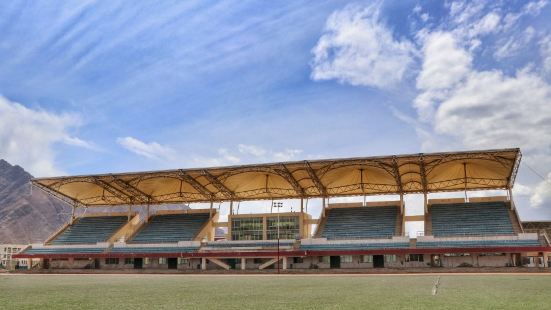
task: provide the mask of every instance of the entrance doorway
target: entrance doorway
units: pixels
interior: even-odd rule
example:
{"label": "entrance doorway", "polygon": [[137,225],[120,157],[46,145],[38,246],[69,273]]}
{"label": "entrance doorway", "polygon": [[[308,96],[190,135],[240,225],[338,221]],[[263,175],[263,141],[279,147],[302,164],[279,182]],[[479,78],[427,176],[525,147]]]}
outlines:
{"label": "entrance doorway", "polygon": [[441,267],[442,265],[441,256],[439,255],[431,255],[431,266],[434,267]]}
{"label": "entrance doorway", "polygon": [[43,262],[43,268],[45,269],[49,269],[50,264],[49,263],[49,259],[44,259]]}
{"label": "entrance doorway", "polygon": [[383,268],[384,266],[384,255],[373,255],[373,267],[376,268]]}
{"label": "entrance doorway", "polygon": [[100,259],[96,259],[98,258],[94,259],[94,268],[96,269],[100,269]]}
{"label": "entrance doorway", "polygon": [[330,268],[340,268],[341,266],[341,257],[339,256],[330,256]]}
{"label": "entrance doorway", "polygon": [[230,269],[236,269],[237,259],[227,259],[226,262],[230,267]]}
{"label": "entrance doorway", "polygon": [[177,269],[178,261],[178,259],[176,258],[167,258],[167,261],[168,269]]}
{"label": "entrance doorway", "polygon": [[134,265],[133,263],[134,269],[142,269],[143,267],[143,258],[134,258]]}

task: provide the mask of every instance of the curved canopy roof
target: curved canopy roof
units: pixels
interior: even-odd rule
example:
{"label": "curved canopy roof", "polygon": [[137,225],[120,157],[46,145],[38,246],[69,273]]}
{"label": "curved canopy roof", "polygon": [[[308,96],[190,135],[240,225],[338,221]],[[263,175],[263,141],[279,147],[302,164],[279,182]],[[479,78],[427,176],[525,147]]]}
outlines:
{"label": "curved canopy roof", "polygon": [[471,190],[507,189],[513,186],[521,155],[519,148],[495,150],[441,153],[432,153],[340,159],[314,160],[223,167],[182,169],[159,171],[74,176],[32,179],[33,184],[55,196],[78,206],[110,206],[134,204],[151,204],[257,200],[397,194]]}

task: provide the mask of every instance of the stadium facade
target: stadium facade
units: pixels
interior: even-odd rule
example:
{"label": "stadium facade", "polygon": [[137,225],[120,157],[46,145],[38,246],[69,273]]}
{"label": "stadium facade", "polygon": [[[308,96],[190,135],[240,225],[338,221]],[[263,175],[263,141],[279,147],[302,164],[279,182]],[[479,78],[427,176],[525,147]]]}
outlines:
{"label": "stadium facade", "polygon": [[[16,258],[39,259],[38,269],[97,269],[102,270],[165,269],[197,271],[208,270],[318,269],[423,268],[470,266],[481,267],[531,266],[548,267],[551,248],[547,233],[544,229],[528,230],[523,227],[513,202],[512,191],[521,157],[519,148],[481,151],[404,155],[277,163],[224,167],[32,179],[33,185],[72,205],[73,213],[71,220],[43,243],[28,245]],[[262,200],[273,207],[270,213],[237,214],[233,208],[240,201]],[[404,197],[408,194],[423,194],[424,214],[406,215]],[[300,202],[300,209],[295,212],[279,212],[279,200],[294,199]],[[464,199],[429,199],[429,195],[437,192],[464,192]],[[318,220],[307,212],[310,199],[322,199],[322,210]],[[413,236],[406,235],[406,222],[424,222],[424,231]],[[503,191],[503,196],[469,198],[469,191]],[[331,203],[331,199],[348,196],[363,197],[363,203]],[[215,204],[229,202],[229,216],[222,222]],[[203,207],[183,210],[163,210],[165,204],[199,205]],[[366,202],[371,195],[394,195],[396,199],[389,201]],[[216,238],[215,231],[221,227],[227,232],[224,239]],[[105,212],[93,212],[94,207],[101,207]]]}

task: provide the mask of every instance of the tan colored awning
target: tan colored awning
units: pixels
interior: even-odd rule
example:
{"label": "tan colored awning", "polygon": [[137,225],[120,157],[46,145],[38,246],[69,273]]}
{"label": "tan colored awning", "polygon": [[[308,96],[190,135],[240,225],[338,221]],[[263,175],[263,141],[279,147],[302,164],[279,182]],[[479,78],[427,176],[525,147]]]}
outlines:
{"label": "tan colored awning", "polygon": [[32,179],[33,184],[62,199],[79,206],[111,206],[133,204],[153,204],[284,199],[392,194],[423,193],[449,191],[501,189],[512,188],[521,156],[520,149],[495,150],[443,153],[433,153],[356,158],[300,161],[210,168],[183,169],[160,171],[75,176]]}

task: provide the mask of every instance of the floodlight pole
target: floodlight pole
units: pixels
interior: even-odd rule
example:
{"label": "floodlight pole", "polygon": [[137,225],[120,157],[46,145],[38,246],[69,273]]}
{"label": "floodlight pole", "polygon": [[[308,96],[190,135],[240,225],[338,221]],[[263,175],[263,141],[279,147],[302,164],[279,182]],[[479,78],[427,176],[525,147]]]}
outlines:
{"label": "floodlight pole", "polygon": [[284,205],[280,202],[276,202],[272,204],[274,208],[277,208],[277,273],[280,274],[280,215],[279,208],[280,208]]}

